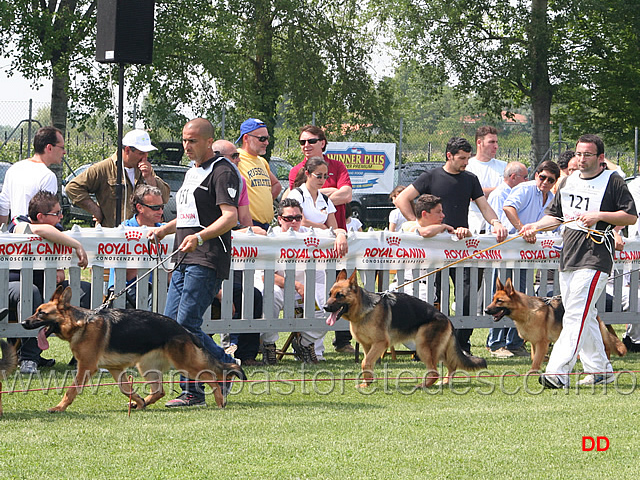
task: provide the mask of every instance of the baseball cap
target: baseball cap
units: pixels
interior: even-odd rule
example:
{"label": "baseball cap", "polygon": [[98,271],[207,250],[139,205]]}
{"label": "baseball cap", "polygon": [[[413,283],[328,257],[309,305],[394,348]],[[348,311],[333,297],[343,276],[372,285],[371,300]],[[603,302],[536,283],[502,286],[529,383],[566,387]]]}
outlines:
{"label": "baseball cap", "polygon": [[126,146],[133,147],[140,151],[147,152],[158,149],[152,145],[149,135],[146,131],[137,129],[129,132],[123,137],[122,142],[123,147]]}
{"label": "baseball cap", "polygon": [[235,143],[239,143],[242,139],[243,135],[249,133],[258,129],[259,128],[266,127],[265,123],[258,119],[250,118],[242,123],[240,129],[240,135],[238,139],[237,139]]}

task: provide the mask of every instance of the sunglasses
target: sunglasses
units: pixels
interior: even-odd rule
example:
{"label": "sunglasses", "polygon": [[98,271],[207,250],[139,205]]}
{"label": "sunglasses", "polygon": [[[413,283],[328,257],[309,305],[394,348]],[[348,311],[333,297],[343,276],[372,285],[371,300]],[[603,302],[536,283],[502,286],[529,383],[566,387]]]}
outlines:
{"label": "sunglasses", "polygon": [[230,158],[232,160],[236,160],[238,159],[240,154],[237,152],[230,154],[224,154],[224,156]]}
{"label": "sunglasses", "polygon": [[596,156],[598,155],[590,152],[575,152],[574,156],[579,158],[582,157],[588,159]]}
{"label": "sunglasses", "polygon": [[257,139],[258,139],[259,142],[263,143],[269,140],[270,137],[268,136],[258,136],[250,134],[246,134],[248,135]]}
{"label": "sunglasses", "polygon": [[284,221],[286,222],[301,221],[303,217],[302,215],[292,215],[284,216],[280,215],[280,218]]}
{"label": "sunglasses", "polygon": [[310,174],[315,177],[317,179],[325,179],[325,180],[329,178],[329,175],[327,174],[323,174],[317,173],[319,174],[314,173]]}
{"label": "sunglasses", "polygon": [[541,182],[546,182],[550,184],[554,184],[556,181],[556,179],[543,174],[539,174],[538,177],[539,178]]}
{"label": "sunglasses", "polygon": [[62,211],[57,211],[59,212],[52,212],[46,213],[43,215],[51,216],[62,217],[63,214]]}
{"label": "sunglasses", "polygon": [[321,140],[318,138],[313,138],[309,139],[300,139],[299,142],[301,146],[303,146],[307,143],[309,143],[311,145],[313,145],[317,143],[317,142]]}
{"label": "sunglasses", "polygon": [[149,205],[141,202],[140,205],[142,205],[152,210],[153,211],[158,211],[164,208],[164,204],[156,205]]}

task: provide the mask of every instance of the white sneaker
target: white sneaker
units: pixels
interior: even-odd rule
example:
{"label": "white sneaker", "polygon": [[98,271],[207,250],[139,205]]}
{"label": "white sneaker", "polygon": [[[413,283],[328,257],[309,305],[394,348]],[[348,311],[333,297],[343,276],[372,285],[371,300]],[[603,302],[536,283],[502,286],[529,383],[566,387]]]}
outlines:
{"label": "white sneaker", "polygon": [[605,374],[589,374],[583,379],[577,382],[577,385],[602,385],[612,383],[615,379],[614,373],[607,373]]}

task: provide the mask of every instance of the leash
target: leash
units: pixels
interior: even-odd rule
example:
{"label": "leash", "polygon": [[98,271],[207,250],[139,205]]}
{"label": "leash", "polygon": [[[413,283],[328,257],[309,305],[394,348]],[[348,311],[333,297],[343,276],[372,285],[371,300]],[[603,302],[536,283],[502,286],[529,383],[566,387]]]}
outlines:
{"label": "leash", "polygon": [[[399,286],[395,287],[394,291],[398,291],[400,289],[417,281],[419,281],[434,274],[451,267],[457,264],[475,257],[478,255],[503,245],[516,239],[523,237],[524,234],[520,233],[513,237],[481,250],[446,265],[414,279],[408,281]],[[553,229],[565,224],[577,221],[577,220],[562,221]],[[534,233],[550,230],[550,227],[546,227],[535,230]]]}
{"label": "leash", "polygon": [[[122,295],[128,290],[136,285],[145,278],[156,270],[161,267],[166,271],[171,272],[177,268],[184,258],[184,257],[177,263],[173,269],[164,269],[163,264],[169,260],[176,254],[181,251],[178,249],[176,249],[164,259],[160,261],[160,253],[155,259],[159,260],[157,264],[142,275],[137,278],[136,281],[129,285],[126,285],[121,291],[116,294],[112,291],[109,296],[105,300],[102,304],[93,311],[99,311],[108,307],[111,302],[117,298]],[[153,260],[154,257],[150,255]]]}

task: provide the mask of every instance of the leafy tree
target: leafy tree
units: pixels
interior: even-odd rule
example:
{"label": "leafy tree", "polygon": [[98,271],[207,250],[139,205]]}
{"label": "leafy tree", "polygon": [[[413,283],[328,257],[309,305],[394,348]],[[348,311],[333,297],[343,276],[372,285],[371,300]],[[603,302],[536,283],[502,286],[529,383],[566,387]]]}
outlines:
{"label": "leafy tree", "polygon": [[608,143],[633,145],[633,129],[640,126],[640,2],[636,0],[587,0],[572,6],[571,36],[572,48],[581,54],[574,57],[571,64],[567,66],[575,80],[559,89],[557,97],[559,103],[554,113],[554,119],[563,124],[564,131],[571,137],[576,138],[582,133],[593,132],[603,135]]}
{"label": "leafy tree", "polygon": [[548,0],[432,0],[428,2],[417,0],[399,0],[390,4],[374,0],[373,4],[380,20],[391,25],[395,32],[395,44],[404,57],[413,59],[425,66],[432,66],[445,73],[459,91],[474,94],[484,108],[497,117],[502,110],[530,104],[532,111],[532,149],[537,160],[541,159],[549,147],[551,104],[558,84],[569,79],[565,64],[572,53],[566,49],[567,23],[567,2]]}
{"label": "leafy tree", "polygon": [[51,113],[51,124],[64,131],[66,127],[70,87],[77,76],[88,73],[87,57],[92,56],[94,47],[89,34],[94,30],[95,20],[96,0],[51,0],[47,1],[15,0],[0,0],[1,21],[0,40],[0,52],[12,59],[12,67],[10,71],[17,71],[36,85],[44,78],[52,78]]}

